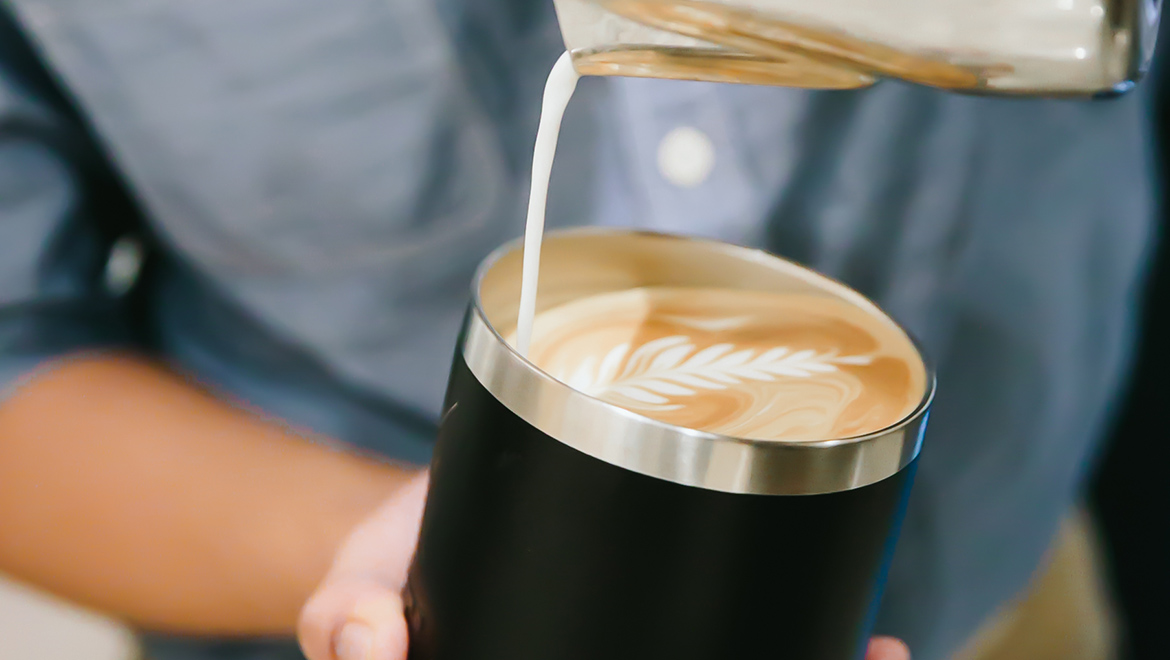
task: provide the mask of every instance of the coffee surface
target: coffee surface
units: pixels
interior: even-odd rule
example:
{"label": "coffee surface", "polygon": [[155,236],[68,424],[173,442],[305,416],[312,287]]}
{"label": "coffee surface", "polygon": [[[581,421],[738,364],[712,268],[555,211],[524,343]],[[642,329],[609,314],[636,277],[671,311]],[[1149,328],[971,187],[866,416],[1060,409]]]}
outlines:
{"label": "coffee surface", "polygon": [[544,371],[580,391],[636,413],[674,425],[748,439],[807,441],[851,437],[888,428],[913,412],[925,392],[925,369],[912,343],[897,326],[857,306],[824,296],[721,289],[651,287],[595,295],[540,312],[535,318],[528,358]]}

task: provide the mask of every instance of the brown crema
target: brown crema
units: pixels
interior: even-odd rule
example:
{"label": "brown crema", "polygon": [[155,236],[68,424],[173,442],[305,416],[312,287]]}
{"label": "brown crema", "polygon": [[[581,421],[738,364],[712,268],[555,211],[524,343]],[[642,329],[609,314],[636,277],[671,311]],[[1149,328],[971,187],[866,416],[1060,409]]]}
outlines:
{"label": "brown crema", "polygon": [[901,421],[917,408],[926,386],[925,368],[909,338],[892,322],[845,302],[824,296],[710,288],[649,287],[594,295],[545,310],[536,316],[529,359],[544,371],[580,391],[636,413],[677,426],[747,439],[809,441],[852,437],[878,431]]}

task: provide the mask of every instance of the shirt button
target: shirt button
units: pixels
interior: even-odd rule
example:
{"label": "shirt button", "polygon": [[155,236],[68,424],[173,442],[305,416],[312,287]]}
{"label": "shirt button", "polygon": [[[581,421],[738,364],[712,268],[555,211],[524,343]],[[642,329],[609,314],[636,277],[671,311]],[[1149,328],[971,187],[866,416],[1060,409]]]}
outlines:
{"label": "shirt button", "polygon": [[693,127],[683,126],[672,130],[664,136],[659,145],[657,156],[659,170],[664,179],[677,186],[687,188],[698,186],[708,178],[714,166],[715,150],[711,139],[703,132]]}
{"label": "shirt button", "polygon": [[144,259],[144,249],[140,241],[131,236],[123,236],[114,243],[109,254],[104,274],[105,286],[108,293],[113,296],[120,297],[126,294],[135,284],[139,276]]}

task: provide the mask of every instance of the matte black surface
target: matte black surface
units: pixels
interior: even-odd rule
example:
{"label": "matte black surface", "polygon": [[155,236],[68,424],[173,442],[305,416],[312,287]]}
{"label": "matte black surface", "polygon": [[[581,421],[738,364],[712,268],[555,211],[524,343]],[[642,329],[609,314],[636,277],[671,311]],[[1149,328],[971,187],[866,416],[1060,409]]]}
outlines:
{"label": "matte black surface", "polygon": [[857,490],[818,496],[738,495],[683,486],[615,467],[565,446],[529,426],[491,397],[457,356],[448,392],[447,410],[432,465],[432,483],[407,596],[412,638],[411,660],[708,660],[723,659],[848,660],[860,658],[904,510],[915,464],[887,480]]}

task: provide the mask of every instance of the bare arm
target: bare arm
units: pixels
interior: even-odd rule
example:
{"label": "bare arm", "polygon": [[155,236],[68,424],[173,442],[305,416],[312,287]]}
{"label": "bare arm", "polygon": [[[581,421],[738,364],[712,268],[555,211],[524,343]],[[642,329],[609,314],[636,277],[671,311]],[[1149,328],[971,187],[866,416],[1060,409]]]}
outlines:
{"label": "bare arm", "polygon": [[142,360],[110,354],[62,359],[40,370],[0,403],[0,571],[151,629],[194,634],[292,634],[300,606],[327,571],[338,544],[359,521],[405,482],[410,473],[313,443],[278,424],[268,422],[217,399],[160,366]]}
{"label": "bare arm", "polygon": [[[0,571],[112,613],[146,628],[194,634],[292,634],[300,605],[327,570],[340,539],[405,479],[405,472],[315,444],[279,424],[267,422],[221,401],[154,363],[109,353],[80,358],[76,352],[87,347],[135,344],[126,300],[109,291],[102,274],[112,240],[135,231],[136,204],[97,143],[0,1]],[[12,388],[13,379],[38,363],[40,370]]]}

